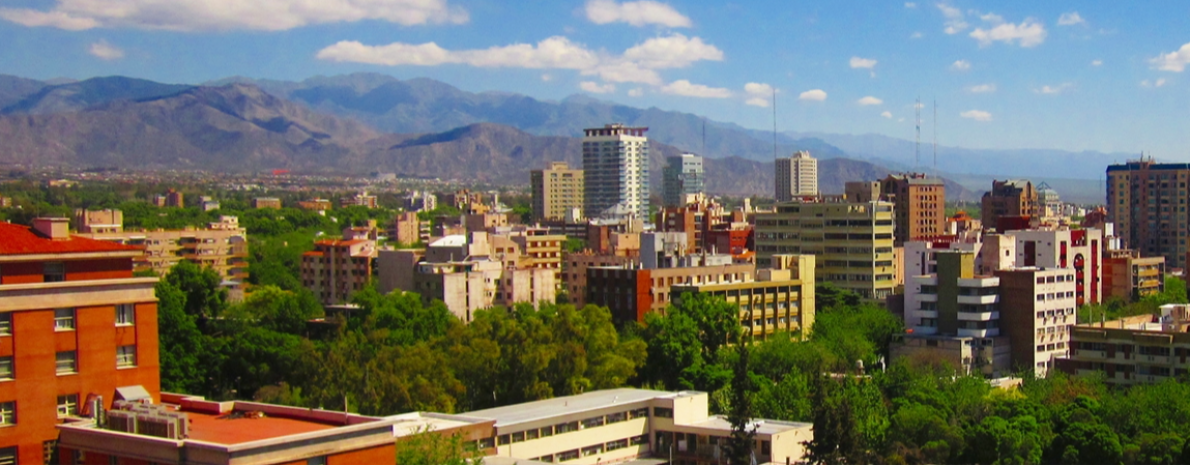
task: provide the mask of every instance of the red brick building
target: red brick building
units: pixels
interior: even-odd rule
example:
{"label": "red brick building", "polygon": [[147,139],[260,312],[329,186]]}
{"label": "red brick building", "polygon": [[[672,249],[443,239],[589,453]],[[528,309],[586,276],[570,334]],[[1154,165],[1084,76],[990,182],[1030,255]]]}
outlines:
{"label": "red brick building", "polygon": [[58,436],[56,426],[66,418],[77,417],[89,399],[101,398],[106,407],[117,398],[117,388],[140,386],[135,390],[157,396],[159,389],[157,306],[153,287],[158,278],[133,278],[133,259],[144,253],[141,248],[69,235],[67,218],[37,219],[33,228],[0,222],[0,422],[0,463],[42,464],[55,447]]}

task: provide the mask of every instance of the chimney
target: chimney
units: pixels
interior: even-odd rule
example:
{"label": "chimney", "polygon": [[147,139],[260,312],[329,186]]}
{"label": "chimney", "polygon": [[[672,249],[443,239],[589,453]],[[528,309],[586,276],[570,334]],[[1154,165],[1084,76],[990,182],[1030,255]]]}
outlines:
{"label": "chimney", "polygon": [[39,235],[52,240],[67,240],[70,238],[69,229],[69,219],[65,218],[55,217],[53,218],[36,218],[33,222],[33,228]]}

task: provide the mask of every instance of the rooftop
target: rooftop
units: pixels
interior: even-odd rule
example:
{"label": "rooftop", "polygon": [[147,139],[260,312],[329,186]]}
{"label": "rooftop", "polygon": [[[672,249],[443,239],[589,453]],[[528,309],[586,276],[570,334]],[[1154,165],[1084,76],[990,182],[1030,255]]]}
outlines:
{"label": "rooftop", "polygon": [[230,445],[317,431],[329,430],[339,425],[308,420],[265,415],[257,417],[242,410],[219,414],[192,411],[174,407],[178,411],[185,412],[190,422],[189,439],[220,444]]}
{"label": "rooftop", "polygon": [[[758,419],[753,423],[756,427],[756,434],[768,435],[777,434],[787,431],[812,427],[812,423],[796,422],[792,422]],[[701,422],[696,423],[689,426],[725,431],[731,431],[732,425],[724,416],[718,415],[714,415]]]}
{"label": "rooftop", "polygon": [[571,396],[561,397],[464,413],[464,416],[495,419],[497,428],[525,422],[555,417],[561,412],[574,413],[600,409],[624,403],[638,402],[656,398],[680,396],[681,392],[660,391],[628,388],[603,390]]}
{"label": "rooftop", "polygon": [[0,235],[3,239],[0,243],[0,255],[42,254],[141,251],[141,247],[117,244],[113,242],[93,239],[72,235],[68,239],[54,240],[41,236],[30,227],[6,223],[0,223]]}

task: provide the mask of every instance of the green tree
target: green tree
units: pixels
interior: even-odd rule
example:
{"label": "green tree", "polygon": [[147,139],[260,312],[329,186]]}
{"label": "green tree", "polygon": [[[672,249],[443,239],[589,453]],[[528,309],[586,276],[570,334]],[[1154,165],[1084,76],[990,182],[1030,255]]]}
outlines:
{"label": "green tree", "polygon": [[181,261],[172,268],[165,276],[165,281],[181,291],[185,294],[185,312],[189,315],[201,319],[218,317],[226,306],[227,292],[221,285],[222,281],[217,272],[210,268],[204,268],[187,261]]}
{"label": "green tree", "polygon": [[694,389],[713,392],[725,386],[730,377],[730,370],[720,365],[720,347],[740,337],[739,308],[721,299],[704,294],[683,294],[663,314],[651,313],[646,316],[644,335],[648,353],[646,377],[650,381],[660,383],[670,389]]}
{"label": "green tree", "polygon": [[733,374],[731,388],[731,402],[727,418],[731,426],[731,434],[727,446],[727,453],[728,463],[734,465],[747,465],[752,463],[757,426],[753,424],[754,413],[753,396],[756,390],[755,383],[750,372],[750,351],[747,343],[740,343],[736,348],[737,356],[733,368]]}
{"label": "green tree", "polygon": [[203,385],[206,374],[200,362],[199,356],[204,347],[203,336],[198,328],[195,317],[186,312],[186,294],[168,281],[162,280],[155,285],[155,293],[158,300],[158,316],[159,358],[162,389],[172,392],[197,393]]}
{"label": "green tree", "polygon": [[397,463],[401,465],[482,465],[482,453],[464,440],[460,434],[447,435],[427,429],[420,429],[412,434],[399,438],[396,445],[397,451]]}

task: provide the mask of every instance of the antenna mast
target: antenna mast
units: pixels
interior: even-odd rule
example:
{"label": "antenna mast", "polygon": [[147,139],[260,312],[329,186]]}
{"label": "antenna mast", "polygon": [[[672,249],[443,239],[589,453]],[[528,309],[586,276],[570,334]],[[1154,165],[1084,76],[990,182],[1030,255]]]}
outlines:
{"label": "antenna mast", "polygon": [[915,157],[915,169],[920,169],[920,137],[921,115],[921,107],[920,98],[915,99],[915,149],[914,153]]}

